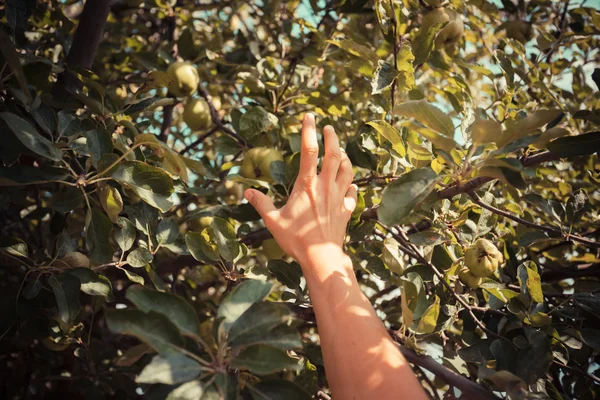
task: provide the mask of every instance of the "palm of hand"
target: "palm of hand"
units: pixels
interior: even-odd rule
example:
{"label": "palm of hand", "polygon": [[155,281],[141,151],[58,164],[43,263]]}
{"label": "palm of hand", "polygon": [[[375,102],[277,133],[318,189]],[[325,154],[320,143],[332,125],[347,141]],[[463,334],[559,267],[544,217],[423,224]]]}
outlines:
{"label": "palm of hand", "polygon": [[301,157],[299,174],[293,190],[286,204],[281,209],[277,209],[269,197],[253,189],[248,189],[245,193],[245,197],[258,211],[281,248],[288,254],[299,260],[315,246],[331,244],[341,248],[349,218],[356,205],[357,187],[351,184],[353,179],[352,165],[346,153],[340,149],[338,139],[332,127],[328,126],[324,128],[325,152],[321,173],[317,176],[318,148],[314,116],[307,114],[303,120]]}

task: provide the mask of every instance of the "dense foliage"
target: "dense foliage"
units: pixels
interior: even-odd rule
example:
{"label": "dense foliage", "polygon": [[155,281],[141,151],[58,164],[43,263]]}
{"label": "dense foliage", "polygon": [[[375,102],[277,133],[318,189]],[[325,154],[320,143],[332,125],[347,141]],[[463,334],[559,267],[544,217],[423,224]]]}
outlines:
{"label": "dense foliage", "polygon": [[[596,1],[374,0],[300,1],[86,0],[6,0],[2,5],[0,40],[0,290],[0,397],[8,399],[44,398],[62,394],[68,398],[233,399],[288,399],[329,398],[314,316],[299,266],[281,252],[250,205],[241,200],[244,187],[258,186],[283,205],[297,175],[300,121],[305,112],[315,113],[319,126],[333,125],[354,165],[360,201],[348,228],[346,245],[360,283],[432,398],[591,399],[600,397],[600,182],[599,13]],[[477,250],[466,251],[480,238]]]}

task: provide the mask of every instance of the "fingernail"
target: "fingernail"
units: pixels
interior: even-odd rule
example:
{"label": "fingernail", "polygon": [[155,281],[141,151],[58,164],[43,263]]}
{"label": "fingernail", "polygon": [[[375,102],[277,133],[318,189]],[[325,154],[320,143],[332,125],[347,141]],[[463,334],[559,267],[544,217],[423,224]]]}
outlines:
{"label": "fingernail", "polygon": [[313,122],[315,119],[313,114],[312,113],[308,113],[305,115],[305,119],[310,122]]}
{"label": "fingernail", "polygon": [[247,190],[244,194],[244,196],[246,199],[246,200],[250,202],[253,196],[253,192],[251,190]]}

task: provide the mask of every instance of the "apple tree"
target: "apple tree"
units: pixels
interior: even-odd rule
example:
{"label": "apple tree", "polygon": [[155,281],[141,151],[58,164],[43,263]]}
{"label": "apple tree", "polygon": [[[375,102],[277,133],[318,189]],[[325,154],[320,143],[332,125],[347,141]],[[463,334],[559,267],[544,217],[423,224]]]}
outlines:
{"label": "apple tree", "polygon": [[245,187],[259,187],[280,205],[285,204],[298,172],[300,123],[305,112],[316,114],[318,126],[333,125],[353,164],[360,203],[349,224],[345,244],[361,286],[428,393],[435,399],[594,399],[600,397],[600,131],[599,62],[600,10],[593,0],[261,0],[7,0],[0,5],[0,289],[0,397],[8,399],[50,398],[247,399],[330,399],[317,328],[300,266],[280,250],[254,209],[241,198]]}

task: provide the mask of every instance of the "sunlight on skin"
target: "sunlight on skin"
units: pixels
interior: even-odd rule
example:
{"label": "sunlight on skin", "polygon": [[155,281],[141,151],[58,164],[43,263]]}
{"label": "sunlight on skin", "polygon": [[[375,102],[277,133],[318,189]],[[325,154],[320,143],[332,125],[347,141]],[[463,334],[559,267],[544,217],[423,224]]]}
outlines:
{"label": "sunlight on skin", "polygon": [[355,277],[350,258],[342,251],[348,221],[356,205],[357,187],[352,184],[353,174],[351,162],[345,152],[340,149],[338,138],[332,127],[326,126],[323,131],[325,152],[321,173],[317,175],[318,155],[318,144],[314,117],[308,113],[303,120],[300,169],[297,181],[285,206],[278,210],[269,197],[255,189],[248,189],[244,196],[256,209],[282,249],[297,260],[301,266],[309,288],[320,336],[327,377],[335,400],[358,399],[398,400],[405,399],[415,400],[428,399],[422,387],[386,330],[369,301],[362,292]]}

